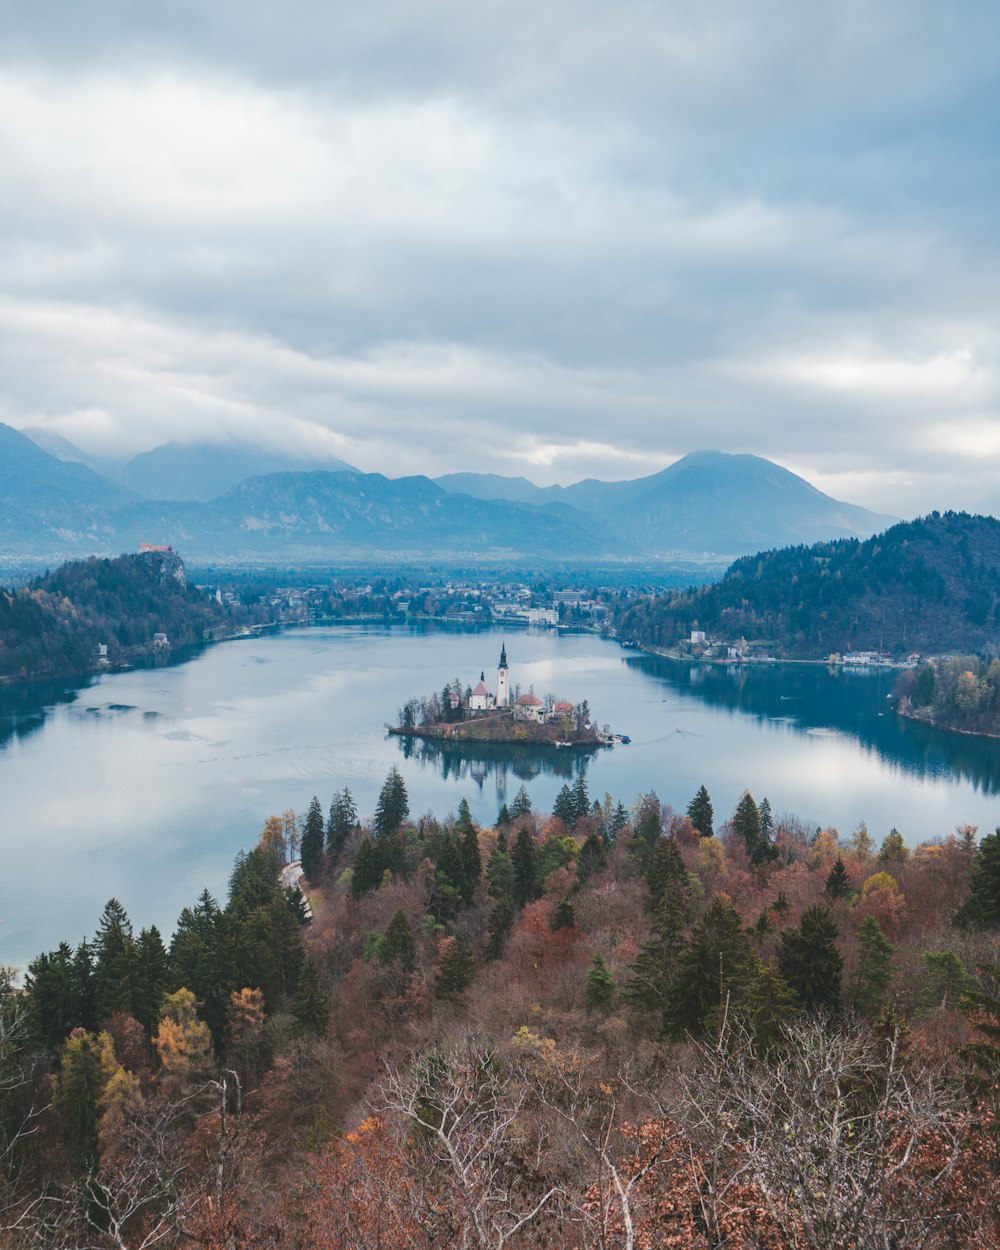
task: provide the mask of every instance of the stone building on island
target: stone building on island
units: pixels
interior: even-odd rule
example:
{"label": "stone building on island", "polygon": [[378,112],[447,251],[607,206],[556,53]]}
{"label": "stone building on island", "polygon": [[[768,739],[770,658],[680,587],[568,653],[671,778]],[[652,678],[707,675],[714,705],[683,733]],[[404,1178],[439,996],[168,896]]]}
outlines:
{"label": "stone building on island", "polygon": [[485,683],[485,670],[481,671],[478,683],[467,691],[465,702],[466,711],[470,713],[485,713],[503,710],[509,710],[515,720],[538,724],[542,724],[551,719],[556,720],[575,717],[576,711],[573,704],[564,700],[556,700],[548,710],[545,701],[531,690],[514,698],[511,697],[510,670],[504,641],[497,668],[496,687],[495,695]]}

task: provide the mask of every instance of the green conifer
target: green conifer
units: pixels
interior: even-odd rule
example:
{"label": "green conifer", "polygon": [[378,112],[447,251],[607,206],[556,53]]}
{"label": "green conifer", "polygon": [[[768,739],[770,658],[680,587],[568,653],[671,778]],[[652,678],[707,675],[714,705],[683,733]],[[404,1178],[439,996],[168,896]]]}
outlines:
{"label": "green conifer", "polygon": [[702,837],[714,837],[714,812],[710,797],[706,787],[702,785],[693,798],[687,808],[687,814],[695,828]]}
{"label": "green conifer", "polygon": [[416,958],[416,945],[411,925],[401,907],[394,914],[382,938],[379,948],[379,959],[384,963],[398,962],[404,971],[411,972],[415,966]]}
{"label": "green conifer", "polygon": [[858,964],[853,983],[853,997],[855,1008],[862,1014],[870,1017],[877,1015],[884,1003],[892,978],[892,960],[895,950],[876,919],[870,915],[865,917],[858,931]]}
{"label": "green conifer", "polygon": [[973,858],[970,873],[970,893],[956,914],[955,923],[962,927],[987,928],[1000,928],[1000,827],[994,833],[984,836]]}
{"label": "green conifer", "polygon": [[321,879],[324,862],[324,847],[325,833],[322,811],[318,797],[314,796],[309,806],[303,830],[300,848],[300,855],[303,874],[311,885],[318,885]]}
{"label": "green conifer", "polygon": [[408,797],[404,781],[397,768],[391,767],[380,792],[373,821],[373,832],[376,837],[383,837],[397,832],[409,813]]}
{"label": "green conifer", "polygon": [[351,890],[353,897],[358,898],[378,888],[382,881],[382,865],[373,839],[366,836],[360,842],[352,867]]}
{"label": "green conifer", "polygon": [[442,941],[442,954],[434,984],[435,997],[449,1001],[457,1000],[472,981],[475,969],[475,958],[470,944],[461,932]]}
{"label": "green conifer", "polygon": [[838,856],[837,860],[827,876],[825,887],[827,893],[831,899],[838,899],[847,898],[851,892],[850,878],[843,860],[842,856]]}
{"label": "green conifer", "polygon": [[358,824],[357,810],[351,791],[346,787],[335,795],[331,803],[326,833],[326,848],[329,855],[336,856],[342,848],[349,834]]}
{"label": "green conifer", "polygon": [[843,961],[836,945],[837,930],[831,915],[826,908],[814,906],[804,910],[799,928],[786,929],[782,934],[778,958],[778,970],[802,1007],[807,1011],[836,1010],[840,1002],[842,965]]}
{"label": "green conifer", "polygon": [[603,956],[600,952],[595,952],[586,979],[585,999],[588,1010],[596,1012],[607,1013],[612,1007],[615,994],[615,982]]}
{"label": "green conifer", "polygon": [[508,897],[501,897],[495,903],[490,912],[487,928],[487,940],[484,952],[486,960],[493,961],[500,959],[513,924],[514,911]]}
{"label": "green conifer", "polygon": [[519,830],[511,857],[513,870],[512,897],[515,907],[521,907],[539,897],[538,878],[538,852],[530,829],[525,825]]}
{"label": "green conifer", "polygon": [[702,917],[693,927],[677,960],[676,971],[670,986],[665,1013],[667,1030],[674,1036],[700,1036],[716,1019],[727,1003],[734,1008],[745,993],[757,964],[738,914],[726,897],[715,895]]}
{"label": "green conifer", "polygon": [[655,1014],[662,1023],[678,958],[683,947],[684,902],[682,892],[677,882],[671,879],[667,884],[655,914],[650,937],[641,947],[622,991],[622,998],[636,1010]]}
{"label": "green conifer", "polygon": [[519,789],[513,801],[510,806],[510,813],[512,822],[516,821],[531,814],[532,810],[532,804],[526,788],[522,785]]}
{"label": "green conifer", "polygon": [[300,1033],[321,1037],[325,1035],[329,1018],[330,1006],[329,1001],[321,986],[317,969],[312,959],[306,961],[299,977],[297,990],[292,1000],[291,1009],[297,1028]]}
{"label": "green conifer", "polygon": [[662,836],[654,843],[646,864],[646,880],[649,888],[651,906],[653,910],[657,908],[669,883],[674,882],[681,885],[686,879],[686,871],[675,839],[671,836]]}
{"label": "green conifer", "polygon": [[550,924],[551,931],[558,931],[562,929],[572,929],[576,927],[576,916],[575,909],[569,899],[563,899],[557,906],[553,914]]}

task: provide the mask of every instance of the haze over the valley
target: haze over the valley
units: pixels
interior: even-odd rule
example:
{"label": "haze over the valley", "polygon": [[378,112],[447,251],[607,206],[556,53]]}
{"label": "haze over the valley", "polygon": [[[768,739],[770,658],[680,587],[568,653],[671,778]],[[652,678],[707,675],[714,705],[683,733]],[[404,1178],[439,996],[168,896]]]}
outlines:
{"label": "haze over the valley", "polygon": [[553,3],[320,5],[311,0],[139,6],[118,0],[7,7],[0,53],[0,422],[67,437],[91,456],[125,458],[172,441],[237,439],[386,475],[497,472],[543,484],[645,477],[704,447],[772,458],[833,497],[895,515],[1000,504],[1000,324],[996,199],[1000,9],[973,1],[957,11],[928,3],[722,5]]}

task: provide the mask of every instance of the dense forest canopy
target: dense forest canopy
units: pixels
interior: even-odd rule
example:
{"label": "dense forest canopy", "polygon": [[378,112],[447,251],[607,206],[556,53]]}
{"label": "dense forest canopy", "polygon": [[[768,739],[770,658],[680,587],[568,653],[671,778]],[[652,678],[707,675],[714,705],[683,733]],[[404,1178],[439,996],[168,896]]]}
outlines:
{"label": "dense forest canopy", "polygon": [[69,563],[17,590],[0,590],[0,678],[17,679],[78,675],[92,671],[98,663],[98,646],[107,646],[107,662],[114,664],[137,655],[152,644],[156,634],[164,634],[171,646],[192,644],[233,622],[239,611],[222,605],[188,584],[182,560],[173,551],[149,551],[110,559],[97,557]]}
{"label": "dense forest canopy", "polygon": [[747,790],[726,820],[702,785],[679,813],[648,792],[631,805],[589,795],[583,774],[562,789],[551,813],[537,812],[523,786],[490,827],[477,827],[464,800],[452,817],[411,816],[404,778],[391,769],[371,820],[361,820],[349,789],[266,821],[255,848],[237,858],[224,904],[205,892],[181,915],[169,943],[110,899],[91,940],[58,946],[32,961],[22,990],[0,983],[0,1242],[10,1248],[170,1247],[416,1250],[420,1247],[749,1250],[917,1245],[929,1250],[1000,1246],[1000,950],[1000,835],[967,828],[913,849],[892,829],[878,843],[863,825],[844,838],[834,829],[808,830]]}
{"label": "dense forest canopy", "polygon": [[769,551],[735,561],[721,580],[709,586],[658,596],[627,607],[617,621],[621,638],[651,647],[671,647],[696,627],[721,639],[763,641],[775,654],[812,659],[855,650],[883,651],[898,657],[914,652],[995,649],[1000,623],[1000,522],[992,517],[948,512],[897,525],[866,541],[851,539]]}

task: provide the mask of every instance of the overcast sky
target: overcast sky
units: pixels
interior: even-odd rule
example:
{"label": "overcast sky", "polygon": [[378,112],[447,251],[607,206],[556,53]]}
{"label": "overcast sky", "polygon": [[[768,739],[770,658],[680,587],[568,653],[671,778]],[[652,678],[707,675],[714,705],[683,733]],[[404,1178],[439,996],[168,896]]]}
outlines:
{"label": "overcast sky", "polygon": [[475,470],[525,475],[540,483],[649,474],[696,448],[756,452],[787,466],[837,497],[906,516],[936,507],[1000,505],[1000,4],[911,0],[722,0],[485,0],[351,0],[184,0],[144,5],[135,0],[0,2],[0,421],[55,430],[93,454],[134,453],[173,439],[241,437],[341,458],[390,475]]}

